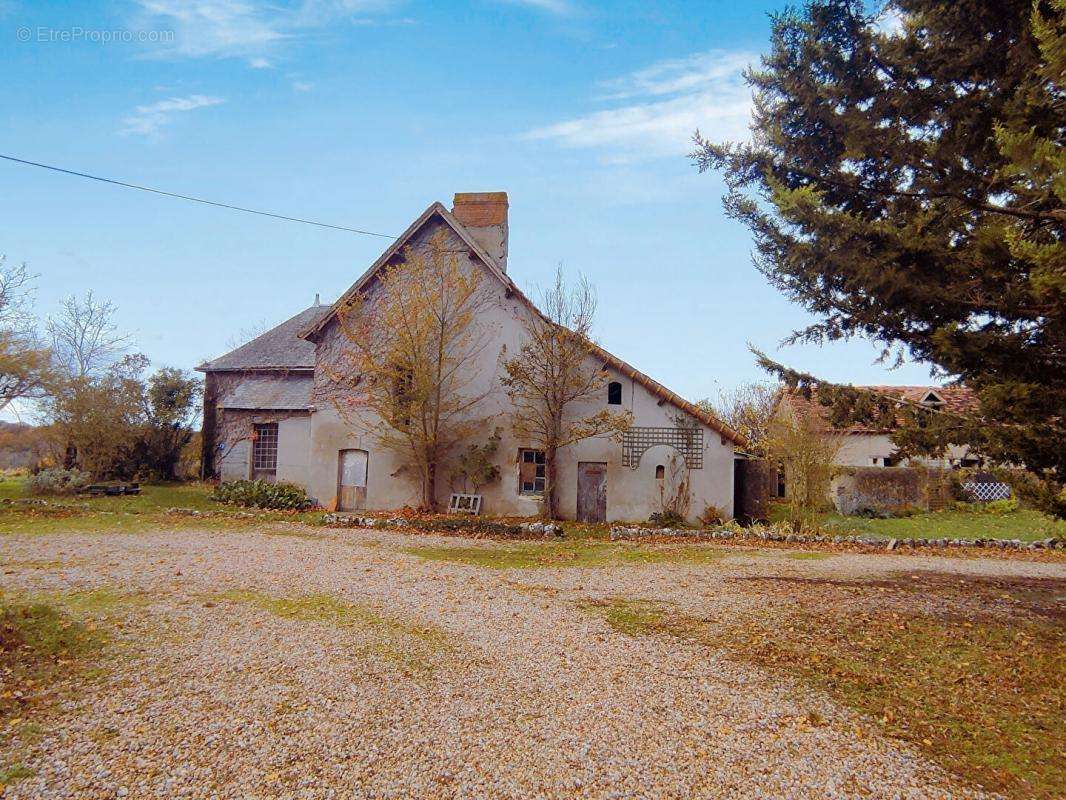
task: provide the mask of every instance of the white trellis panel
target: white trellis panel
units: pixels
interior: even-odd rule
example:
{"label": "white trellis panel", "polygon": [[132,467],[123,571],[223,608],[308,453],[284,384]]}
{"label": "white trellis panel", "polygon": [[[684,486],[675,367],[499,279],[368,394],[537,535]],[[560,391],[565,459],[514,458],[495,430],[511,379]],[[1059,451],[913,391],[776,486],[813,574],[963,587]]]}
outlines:
{"label": "white trellis panel", "polygon": [[987,481],[981,482],[968,482],[963,484],[963,488],[973,501],[980,502],[986,502],[1009,499],[1011,496],[1011,490],[1009,485],[1001,482]]}

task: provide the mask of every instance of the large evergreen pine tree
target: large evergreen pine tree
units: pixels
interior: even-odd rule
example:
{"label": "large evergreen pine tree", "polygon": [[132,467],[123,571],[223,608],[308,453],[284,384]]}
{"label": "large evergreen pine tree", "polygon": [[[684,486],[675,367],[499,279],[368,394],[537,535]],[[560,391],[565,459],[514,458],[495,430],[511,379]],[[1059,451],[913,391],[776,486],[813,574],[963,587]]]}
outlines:
{"label": "large evergreen pine tree", "polygon": [[[750,143],[717,145],[698,136],[694,159],[701,170],[723,170],[728,185],[727,211],[754,231],[757,266],[777,288],[820,320],[792,340],[827,341],[861,335],[883,343],[887,358],[911,357],[976,390],[981,410],[971,417],[925,412],[820,382],[819,395],[840,416],[903,415],[906,423],[896,438],[906,453],[934,452],[947,441],[969,445],[995,462],[1025,466],[1029,492],[1060,517],[1066,510],[1061,481],[1066,473],[1066,256],[1062,242],[1066,226],[1066,85],[1066,0],[891,0],[885,12],[872,16],[858,0],[813,0],[801,11],[789,10],[773,18],[772,50],[748,76],[756,101]],[[790,383],[808,389],[817,379],[762,360]]]}

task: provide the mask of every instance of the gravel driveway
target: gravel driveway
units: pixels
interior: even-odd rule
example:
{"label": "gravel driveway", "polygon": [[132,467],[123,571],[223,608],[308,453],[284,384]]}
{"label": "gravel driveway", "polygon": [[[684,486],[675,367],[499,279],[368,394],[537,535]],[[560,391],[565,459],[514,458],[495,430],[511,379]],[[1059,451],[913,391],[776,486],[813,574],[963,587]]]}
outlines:
{"label": "gravel driveway", "polygon": [[[45,720],[35,741],[9,740],[4,758],[17,756],[35,774],[9,787],[4,798],[129,797],[262,798],[554,797],[936,798],[976,796],[903,745],[881,737],[864,721],[804,689],[732,662],[702,646],[659,637],[627,638],[580,608],[582,602],[619,596],[655,600],[723,616],[754,602],[725,578],[749,575],[862,575],[891,570],[945,569],[1064,577],[1064,565],[840,554],[824,560],[796,561],[779,552],[738,553],[706,565],[648,564],[586,569],[493,570],[413,557],[402,548],[446,541],[387,533],[293,528],[275,532],[177,531],[150,535],[90,534],[8,537],[3,540],[4,591],[73,592],[103,588],[111,591],[106,623],[113,635],[102,674],[81,677]],[[813,710],[827,722],[816,728],[802,722]]]}

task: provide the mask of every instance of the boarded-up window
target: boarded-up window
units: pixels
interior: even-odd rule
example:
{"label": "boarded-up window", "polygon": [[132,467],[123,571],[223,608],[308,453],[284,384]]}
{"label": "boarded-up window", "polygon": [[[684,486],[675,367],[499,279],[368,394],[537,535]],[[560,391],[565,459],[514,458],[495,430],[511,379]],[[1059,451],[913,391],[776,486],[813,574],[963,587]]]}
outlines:
{"label": "boarded-up window", "polygon": [[254,424],[253,431],[252,467],[254,473],[265,472],[275,472],[277,467],[278,443],[278,423],[266,423],[264,424]]}
{"label": "boarded-up window", "polygon": [[608,404],[613,405],[622,405],[622,387],[621,382],[613,381],[608,384]]}
{"label": "boarded-up window", "polygon": [[368,451],[357,449],[340,450],[340,485],[350,487],[365,488],[367,484],[368,462]]}
{"label": "boarded-up window", "polygon": [[532,495],[543,494],[545,487],[545,467],[543,450],[521,449],[519,453],[519,493]]}

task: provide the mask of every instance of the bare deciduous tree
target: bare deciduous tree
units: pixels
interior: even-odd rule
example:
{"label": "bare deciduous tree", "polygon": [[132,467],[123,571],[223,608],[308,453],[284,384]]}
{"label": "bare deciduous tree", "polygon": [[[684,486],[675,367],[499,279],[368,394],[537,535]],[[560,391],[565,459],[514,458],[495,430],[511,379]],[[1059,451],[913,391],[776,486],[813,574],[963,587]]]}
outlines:
{"label": "bare deciduous tree", "polygon": [[59,314],[50,318],[46,326],[52,349],[52,357],[57,369],[69,377],[80,378],[103,373],[132,346],[132,336],[120,333],[113,319],[117,310],[111,301],[97,301],[90,290],[81,300],[72,295],[64,300]]}
{"label": "bare deciduous tree", "polygon": [[771,424],[775,415],[780,388],[770,383],[750,383],[738,387],[730,392],[720,388],[716,400],[703,400],[696,404],[705,410],[714,413],[736,431],[742,435],[747,442],[747,451],[756,456],[765,457],[770,433]]}
{"label": "bare deciduous tree", "polygon": [[32,297],[32,277],[28,272],[25,264],[9,265],[4,257],[0,255],[0,410],[6,408],[12,401],[39,395],[43,384],[46,379],[49,365],[49,354],[47,348],[42,345],[36,332],[30,308]]}
{"label": "bare deciduous tree", "polygon": [[462,264],[440,233],[422,247],[405,249],[403,262],[384,268],[370,294],[363,293],[338,315],[344,345],[336,355],[337,363],[326,368],[326,376],[340,391],[334,393],[334,404],[345,423],[368,431],[416,471],[421,481],[421,510],[435,510],[437,481],[458,447],[485,424],[478,414],[478,405],[492,390],[477,386],[479,358],[489,341],[488,329],[476,319],[491,299],[480,268]]}
{"label": "bare deciduous tree", "polygon": [[545,478],[543,514],[552,520],[558,517],[557,479],[557,457],[560,449],[587,438],[604,435],[618,435],[631,425],[631,412],[616,413],[605,409],[583,414],[582,404],[602,395],[608,375],[595,366],[591,330],[596,308],[595,292],[583,277],[574,288],[567,288],[560,266],[556,273],[554,285],[541,295],[542,314],[531,313],[522,322],[527,340],[515,356],[503,360],[503,384],[515,407],[513,425],[516,435],[544,452]]}

